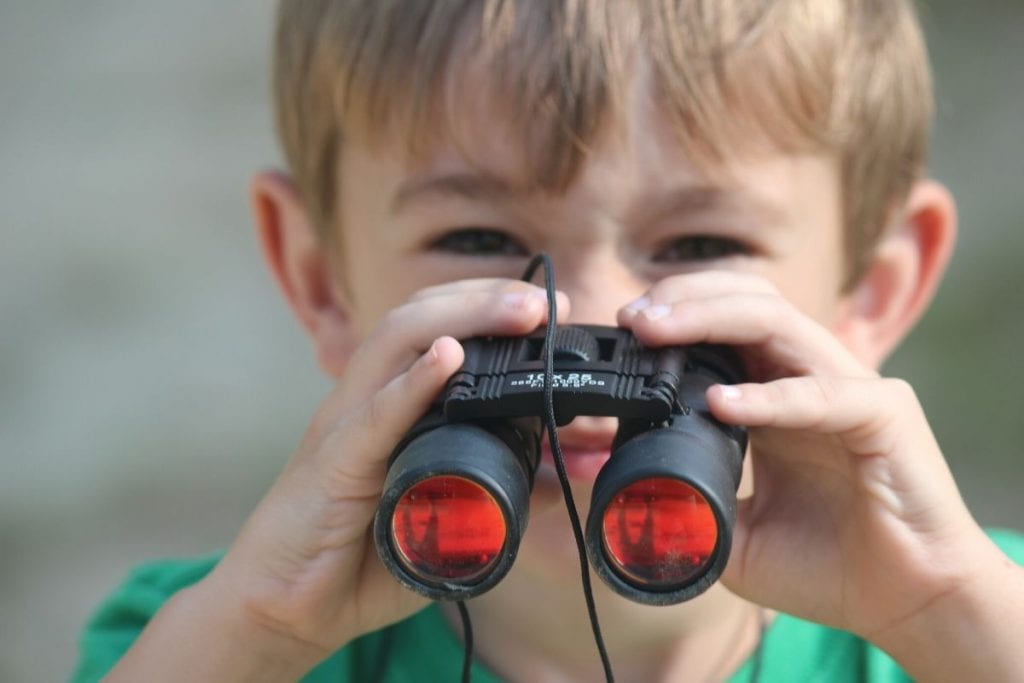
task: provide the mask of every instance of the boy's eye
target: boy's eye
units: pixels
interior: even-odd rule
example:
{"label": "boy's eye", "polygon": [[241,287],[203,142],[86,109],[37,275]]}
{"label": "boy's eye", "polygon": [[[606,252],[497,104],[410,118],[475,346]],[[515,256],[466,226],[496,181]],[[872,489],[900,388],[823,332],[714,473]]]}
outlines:
{"label": "boy's eye", "polygon": [[745,244],[730,238],[697,235],[674,239],[663,245],[656,252],[654,258],[656,262],[704,261],[726,258],[737,255],[746,255],[751,253],[751,248]]}
{"label": "boy's eye", "polygon": [[430,249],[458,255],[487,256],[528,256],[529,252],[520,241],[499,230],[484,228],[466,228],[452,231],[439,238],[430,244]]}

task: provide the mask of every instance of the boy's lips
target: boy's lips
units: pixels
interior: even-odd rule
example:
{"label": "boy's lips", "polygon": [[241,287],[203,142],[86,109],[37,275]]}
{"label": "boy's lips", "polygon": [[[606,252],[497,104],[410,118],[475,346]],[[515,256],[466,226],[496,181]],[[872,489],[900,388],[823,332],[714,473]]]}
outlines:
{"label": "boy's lips", "polygon": [[[564,461],[567,474],[570,480],[592,483],[600,470],[610,457],[611,443],[610,439],[603,443],[577,443],[567,442],[560,439],[560,446]],[[553,454],[549,441],[545,438],[542,445],[541,467],[549,467],[554,470]]]}

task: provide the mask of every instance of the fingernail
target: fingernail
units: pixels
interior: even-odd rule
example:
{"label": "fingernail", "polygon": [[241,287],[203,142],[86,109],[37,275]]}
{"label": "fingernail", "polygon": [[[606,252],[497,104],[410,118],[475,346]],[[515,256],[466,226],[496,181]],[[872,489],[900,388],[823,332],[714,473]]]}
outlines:
{"label": "fingernail", "polygon": [[729,401],[735,401],[742,398],[742,391],[739,387],[732,385],[718,385],[722,398]]}
{"label": "fingernail", "polygon": [[641,315],[642,315],[649,320],[656,320],[667,317],[671,311],[671,307],[663,304],[651,306],[642,310]]}
{"label": "fingernail", "polygon": [[438,362],[439,358],[439,354],[437,348],[439,341],[437,338],[432,343],[427,353],[425,359],[428,365],[432,365]]}
{"label": "fingernail", "polygon": [[642,296],[625,306],[625,309],[630,312],[635,314],[649,307],[651,303],[650,297]]}

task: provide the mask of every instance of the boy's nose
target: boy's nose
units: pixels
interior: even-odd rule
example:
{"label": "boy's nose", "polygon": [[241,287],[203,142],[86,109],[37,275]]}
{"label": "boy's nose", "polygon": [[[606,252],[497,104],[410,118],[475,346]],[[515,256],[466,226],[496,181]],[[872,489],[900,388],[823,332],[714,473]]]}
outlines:
{"label": "boy's nose", "polygon": [[651,284],[640,277],[615,253],[586,254],[582,253],[568,256],[554,261],[554,269],[557,287],[568,295],[571,303],[569,322],[577,324],[595,324],[615,326],[617,310],[643,294]]}

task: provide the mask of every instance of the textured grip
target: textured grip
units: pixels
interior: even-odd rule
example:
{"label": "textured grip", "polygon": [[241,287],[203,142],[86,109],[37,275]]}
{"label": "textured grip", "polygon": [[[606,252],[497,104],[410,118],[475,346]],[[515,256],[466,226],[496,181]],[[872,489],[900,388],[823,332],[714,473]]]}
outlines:
{"label": "textured grip", "polygon": [[600,360],[600,350],[598,340],[586,330],[579,327],[561,327],[556,330],[554,338],[554,349],[553,354],[555,362],[575,361],[586,362]]}

